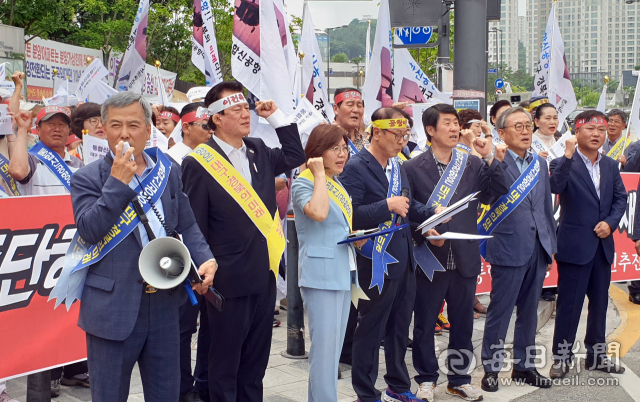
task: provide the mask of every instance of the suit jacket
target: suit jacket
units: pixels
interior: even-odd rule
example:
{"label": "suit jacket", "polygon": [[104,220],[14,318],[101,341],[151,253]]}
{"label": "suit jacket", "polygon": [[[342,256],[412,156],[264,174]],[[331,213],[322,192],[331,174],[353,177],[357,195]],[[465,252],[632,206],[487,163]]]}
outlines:
{"label": "suit jacket", "polygon": [[[479,158],[473,155],[469,155],[465,169],[459,184],[450,201],[449,206],[474,192],[480,191],[480,202],[488,204],[496,198],[508,192],[508,188],[501,163],[496,160],[489,166]],[[450,246],[451,245],[457,270],[465,277],[479,276],[481,270],[481,261],[478,240],[458,240],[454,241],[446,240],[442,247],[437,247],[428,242],[428,246],[441,264],[446,268]],[[419,203],[426,204],[435,189],[440,177],[436,162],[431,152],[427,151],[405,163],[408,178],[415,198]],[[477,234],[477,218],[478,200],[471,201],[468,208],[454,216],[449,222],[438,225],[435,229],[440,233],[453,232]],[[418,245],[425,241],[420,231],[414,230],[422,221],[412,220],[412,235]]]}
{"label": "suit jacket", "polygon": [[[389,220],[392,213],[388,210],[387,197],[389,183],[384,169],[371,153],[364,147],[359,153],[350,158],[340,176],[340,180],[352,199],[353,213],[353,229],[372,229]],[[392,279],[400,277],[404,272],[408,265],[412,263],[413,253],[411,236],[408,228],[394,233],[387,247],[386,251],[399,261],[397,263],[389,264],[387,276]],[[408,217],[402,218],[402,223],[409,223],[409,219],[421,222],[433,214],[433,209],[413,202],[410,188],[404,165],[400,165],[401,188],[407,188],[409,192],[410,205]],[[358,255],[358,275],[362,286],[368,288],[370,283],[372,269],[371,260]]]}
{"label": "suit jacket", "polygon": [[[615,231],[626,209],[627,194],[618,169],[618,163],[610,158],[603,156],[599,164],[600,168],[600,198],[598,198],[595,187],[584,162],[576,150],[571,160],[563,156],[553,160],[550,165],[550,186],[552,192],[560,195],[560,213],[559,224],[557,232],[558,246],[556,257],[557,261],[581,265],[586,264],[594,258],[599,242],[602,242],[607,260],[610,265],[613,261],[614,253],[613,231]],[[593,230],[600,221],[608,223],[612,230],[612,234],[604,239],[599,239]]]}
{"label": "suit jacket", "polygon": [[[551,263],[557,247],[556,236],[556,224],[553,214],[552,196],[550,188],[547,161],[543,158],[539,158],[540,164],[539,178],[538,182],[525,199],[495,228],[491,234],[493,238],[487,240],[486,259],[489,263],[504,266],[510,266],[517,267],[525,265],[533,255],[536,237],[538,237],[545,252],[547,263]],[[511,153],[507,151],[503,163],[503,168],[508,185],[511,186],[520,176],[520,172]]]}
{"label": "suit jacket", "polygon": [[[213,285],[226,298],[242,297],[262,292],[268,287],[269,275],[273,275],[269,267],[268,249],[266,239],[240,206],[193,157],[187,155],[182,164],[184,189],[189,198],[198,224],[216,259],[218,266]],[[271,217],[275,215],[277,209],[275,183],[275,177],[304,163],[305,158],[296,124],[275,129],[283,148],[268,148],[262,139],[249,137],[243,139],[247,149],[253,188],[267,208]],[[228,160],[226,156],[213,137],[205,143]]]}
{"label": "suit jacket", "polygon": [[[101,260],[89,267],[84,288],[78,325],[88,333],[107,339],[120,341],[126,339],[131,333],[137,320],[143,289],[143,281],[138,268],[138,259],[142,249],[139,228],[135,229]],[[83,167],[73,174],[71,181],[71,196],[78,233],[88,244],[96,244],[106,235],[130,203],[138,194],[129,186],[111,176],[111,164],[110,155],[106,158]],[[198,266],[214,257],[197,225],[187,197],[183,192],[179,166],[172,163],[167,185],[161,197],[167,227],[183,235],[183,239],[191,254],[193,260]],[[153,296],[158,301],[160,308],[177,309],[186,299],[186,293],[183,287],[179,286],[176,291],[158,290]]]}
{"label": "suit jacket", "polygon": [[[299,286],[330,290],[351,290],[350,260],[356,255],[352,243],[338,245],[337,242],[345,240],[350,232],[348,223],[341,209],[331,201],[328,215],[324,221],[318,222],[307,216],[304,212],[304,207],[311,199],[315,185],[307,180],[297,179],[292,186],[292,200],[299,243],[298,277]],[[348,249],[351,248],[351,255]],[[336,181],[340,186],[340,181]]]}

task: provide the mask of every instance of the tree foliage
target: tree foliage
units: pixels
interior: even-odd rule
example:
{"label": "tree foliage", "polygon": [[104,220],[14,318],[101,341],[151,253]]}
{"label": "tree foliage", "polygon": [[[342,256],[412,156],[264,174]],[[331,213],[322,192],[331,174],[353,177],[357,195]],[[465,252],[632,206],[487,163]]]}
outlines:
{"label": "tree foliage", "polygon": [[348,60],[348,55],[345,53],[338,53],[333,55],[331,60],[332,62],[341,63],[346,63]]}

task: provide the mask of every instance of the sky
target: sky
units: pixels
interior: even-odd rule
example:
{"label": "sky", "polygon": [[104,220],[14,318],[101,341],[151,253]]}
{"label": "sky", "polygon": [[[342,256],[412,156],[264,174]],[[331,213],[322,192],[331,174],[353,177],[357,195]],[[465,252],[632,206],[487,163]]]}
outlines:
{"label": "sky", "polygon": [[[359,19],[366,15],[370,16],[374,19],[377,19],[378,11],[378,4],[379,0],[363,1],[310,1],[308,2],[315,29],[324,29],[346,25],[355,18]],[[302,18],[302,13],[304,0],[284,0],[289,16],[293,15]]]}

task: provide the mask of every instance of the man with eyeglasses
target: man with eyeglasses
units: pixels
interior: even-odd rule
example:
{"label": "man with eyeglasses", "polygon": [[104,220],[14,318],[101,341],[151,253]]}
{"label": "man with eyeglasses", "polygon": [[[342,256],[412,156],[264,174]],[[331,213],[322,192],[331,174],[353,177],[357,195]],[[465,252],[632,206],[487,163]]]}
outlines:
{"label": "man with eyeglasses", "polygon": [[[503,370],[505,341],[510,320],[515,306],[517,310],[514,339],[514,363],[511,377],[533,386],[547,388],[551,387],[551,381],[536,370],[535,338],[537,327],[537,306],[546,273],[551,269],[556,247],[555,224],[546,158],[538,156],[530,149],[532,141],[532,123],[530,115],[521,107],[514,107],[505,111],[496,122],[499,135],[508,147],[503,164],[506,179],[510,187],[509,196],[502,197],[493,204],[480,224],[487,233],[492,235],[481,248],[481,253],[491,265],[491,300],[486,317],[482,349],[482,362],[485,372],[481,385],[484,391],[495,392],[499,389],[498,374]],[[494,220],[491,216],[496,216],[501,212],[500,218]],[[518,199],[512,196],[519,193]]]}
{"label": "man with eyeglasses", "polygon": [[[631,146],[630,141],[625,138],[623,138],[626,133],[627,123],[627,116],[625,112],[619,109],[612,109],[607,114],[609,119],[607,125],[607,136],[602,147],[602,153],[621,163],[622,167],[626,166],[627,161],[630,157],[629,151],[631,151],[630,146]],[[613,152],[611,148],[615,148]],[[627,144],[624,143],[626,140]]]}
{"label": "man with eyeglasses", "polygon": [[180,124],[182,124],[182,133],[183,141],[178,142],[165,153],[169,156],[177,163],[181,166],[183,159],[199,145],[209,140],[213,132],[210,128],[208,122],[208,116],[205,115],[198,117],[197,112],[198,108],[204,108],[204,102],[197,102],[185,105],[180,113]]}
{"label": "man with eyeglasses", "polygon": [[[360,299],[357,304],[357,325],[353,337],[352,384],[360,402],[367,402],[388,401],[418,401],[410,391],[411,383],[405,362],[408,340],[407,336],[415,299],[415,277],[413,273],[410,232],[407,228],[369,240],[358,252],[357,269],[359,284],[368,299]],[[408,179],[403,166],[398,161],[397,155],[405,147],[410,136],[407,130],[408,123],[401,111],[393,108],[380,108],[372,114],[372,135],[369,147],[350,157],[339,179],[352,198],[354,231],[373,228],[386,229],[396,225],[409,222],[408,215],[415,221],[423,221],[433,214],[433,210],[413,203]],[[379,349],[383,339],[387,373],[384,378],[388,385],[384,397],[376,387],[379,363]]]}
{"label": "man with eyeglasses", "polygon": [[627,194],[618,169],[618,162],[602,155],[599,150],[606,138],[608,117],[599,111],[591,110],[580,113],[575,119],[576,135],[567,140],[564,156],[553,160],[550,165],[550,185],[552,193],[559,194],[561,212],[557,232],[557,252],[555,256],[558,268],[558,296],[553,344],[554,363],[548,375],[553,379],[565,377],[574,358],[574,344],[584,302],[585,295],[589,298],[586,335],[583,343],[587,350],[585,363],[586,369],[603,371],[614,374],[621,374],[626,369],[611,361],[607,356],[606,330],[608,295],[611,278],[611,265],[614,259],[615,249],[613,234],[626,210]]}
{"label": "man with eyeglasses", "polygon": [[[432,402],[440,368],[436,354],[433,331],[444,300],[447,302],[448,317],[451,323],[449,343],[449,368],[447,393],[471,401],[482,400],[482,394],[471,385],[470,368],[473,358],[472,340],[476,283],[481,267],[479,244],[478,240],[426,240],[419,231],[411,230],[415,244],[414,254],[420,269],[416,269],[417,292],[415,304],[413,358],[414,367],[418,373],[415,379],[419,386],[417,397]],[[469,207],[449,220],[426,232],[423,236],[437,236],[441,233],[452,232],[478,234],[477,221],[478,202],[489,204],[494,198],[507,193],[508,187],[501,164],[507,148],[504,144],[496,145],[495,151],[489,139],[475,138],[471,144],[483,158],[471,155],[465,150],[457,148],[460,134],[459,115],[451,105],[439,104],[426,109],[422,116],[422,122],[431,145],[429,150],[405,163],[408,179],[416,201],[438,212],[474,192],[480,192],[479,199],[469,203]],[[411,218],[414,229],[422,221]]]}
{"label": "man with eyeglasses", "polygon": [[213,341],[210,346],[208,370],[210,400],[218,402],[258,402],[263,400],[263,380],[268,362],[271,344],[273,317],[276,295],[276,276],[283,251],[286,244],[277,212],[275,177],[302,165],[306,159],[296,124],[290,124],[282,111],[270,100],[256,102],[256,113],[274,127],[282,148],[268,148],[261,139],[251,137],[250,113],[242,84],[235,81],[225,81],[209,89],[204,102],[210,115],[209,126],[215,133],[210,139],[196,148],[182,163],[184,190],[189,197],[196,220],[216,258],[218,266],[213,285],[225,298],[224,306],[220,312],[211,304],[207,304],[207,312]]}

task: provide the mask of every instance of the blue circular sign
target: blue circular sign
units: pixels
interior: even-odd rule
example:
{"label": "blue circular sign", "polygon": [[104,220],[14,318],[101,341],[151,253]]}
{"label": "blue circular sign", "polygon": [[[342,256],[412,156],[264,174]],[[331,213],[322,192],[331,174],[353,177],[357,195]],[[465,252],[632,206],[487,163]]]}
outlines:
{"label": "blue circular sign", "polygon": [[404,45],[424,44],[428,43],[432,35],[433,31],[432,27],[399,27],[394,29],[396,29],[396,33]]}
{"label": "blue circular sign", "polygon": [[497,89],[502,89],[504,86],[504,81],[501,79],[497,79],[494,84]]}

